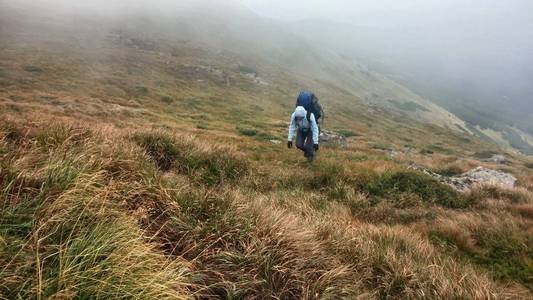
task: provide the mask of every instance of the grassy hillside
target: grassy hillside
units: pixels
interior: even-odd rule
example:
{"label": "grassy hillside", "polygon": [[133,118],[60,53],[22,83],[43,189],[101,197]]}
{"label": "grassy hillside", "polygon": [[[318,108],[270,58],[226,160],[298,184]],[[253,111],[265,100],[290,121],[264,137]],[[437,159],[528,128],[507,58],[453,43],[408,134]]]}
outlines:
{"label": "grassy hillside", "polygon": [[[28,13],[17,8],[1,16],[0,37],[0,299],[101,299],[129,298],[148,299],[248,299],[259,298],[292,299],[527,299],[532,297],[533,163],[524,156],[508,152],[508,165],[477,161],[476,152],[504,151],[490,144],[456,130],[416,121],[378,106],[366,106],[364,99],[339,85],[288,69],[259,56],[255,59],[200,43],[118,28],[109,23],[75,19],[20,18]],[[305,164],[300,154],[285,147],[287,121],[300,87],[314,87],[327,111],[324,128],[350,136],[348,148],[322,146],[315,165]],[[408,167],[413,164],[444,174],[457,174],[480,165],[512,173],[519,178],[519,187],[510,190],[487,186],[462,194]],[[423,110],[418,102],[390,100],[388,104],[406,112]]]}
{"label": "grassy hillside", "polygon": [[[1,155],[0,274],[0,296],[7,299],[40,297],[67,298],[114,298],[129,295],[137,298],[240,298],[259,297],[296,298],[350,298],[357,295],[367,298],[525,298],[531,297],[531,219],[533,179],[530,172],[521,172],[522,189],[481,188],[466,195],[459,194],[421,174],[406,170],[403,160],[390,160],[377,150],[369,150],[359,145],[344,149],[325,149],[316,165],[304,165],[295,154],[246,137],[224,137],[218,134],[183,132],[178,135],[169,129],[113,129],[108,126],[90,126],[44,118],[38,121],[2,121],[0,150]],[[442,158],[431,162],[445,165],[448,159]]]}

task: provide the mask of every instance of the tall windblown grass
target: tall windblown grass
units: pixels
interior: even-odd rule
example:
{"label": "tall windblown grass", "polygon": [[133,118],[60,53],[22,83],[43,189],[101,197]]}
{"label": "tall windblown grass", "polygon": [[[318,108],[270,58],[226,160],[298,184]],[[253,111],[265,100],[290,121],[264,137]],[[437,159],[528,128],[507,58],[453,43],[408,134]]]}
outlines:
{"label": "tall windblown grass", "polygon": [[265,165],[249,162],[246,155],[230,147],[216,145],[187,136],[180,136],[166,130],[122,130],[96,126],[90,129],[73,123],[55,122],[50,127],[36,123],[5,123],[0,130],[0,299],[74,298],[79,299],[182,299],[186,298],[215,299],[485,299],[526,298],[530,296],[531,228],[531,193],[526,189],[508,191],[486,187],[467,195],[460,195],[419,174],[396,170],[355,169],[330,161],[319,162],[315,165]]}

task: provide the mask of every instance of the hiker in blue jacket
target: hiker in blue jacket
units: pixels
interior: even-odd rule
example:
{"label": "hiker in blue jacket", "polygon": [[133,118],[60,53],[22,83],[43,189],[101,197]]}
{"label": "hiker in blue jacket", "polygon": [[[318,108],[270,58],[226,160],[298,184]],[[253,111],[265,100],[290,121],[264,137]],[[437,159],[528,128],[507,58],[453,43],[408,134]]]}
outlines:
{"label": "hiker in blue jacket", "polygon": [[291,117],[288,136],[288,149],[292,148],[295,135],[296,135],[296,144],[297,148],[303,151],[309,163],[313,161],[315,156],[315,152],[319,150],[319,129],[317,121],[314,111],[316,107],[321,109],[314,94],[307,92],[302,92],[298,98],[295,110]]}

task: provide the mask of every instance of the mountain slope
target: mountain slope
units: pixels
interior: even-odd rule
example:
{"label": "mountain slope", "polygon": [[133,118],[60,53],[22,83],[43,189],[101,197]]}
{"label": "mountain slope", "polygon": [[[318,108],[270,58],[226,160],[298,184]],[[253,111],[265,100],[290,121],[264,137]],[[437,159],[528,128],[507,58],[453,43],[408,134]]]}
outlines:
{"label": "mountain slope", "polygon": [[[397,127],[395,122],[404,122],[405,117],[415,118],[410,123],[426,122],[459,131],[462,126],[456,118],[381,76],[364,70],[362,66],[352,67],[333,54],[303,49],[304,41],[270,26],[270,21],[257,20],[256,16],[247,14],[237,18],[234,10],[222,15],[222,20],[208,16],[198,17],[199,13],[210,13],[204,11],[196,12],[196,5],[171,11],[159,18],[153,16],[158,10],[145,12],[127,11],[114,18],[69,11],[59,12],[44,8],[36,15],[30,8],[5,2],[2,32],[3,49],[4,87],[14,94],[19,91],[9,88],[19,85],[27,95],[31,91],[46,92],[42,97],[60,98],[53,103],[76,99],[94,116],[99,115],[98,108],[108,102],[120,105],[110,115],[128,110],[135,116],[162,117],[147,108],[156,107],[158,111],[165,104],[155,100],[165,96],[179,100],[169,105],[182,116],[176,120],[168,114],[163,119],[184,124],[189,124],[192,112],[200,115],[206,111],[223,110],[222,119],[235,124],[235,113],[242,107],[248,107],[240,117],[256,126],[266,122],[278,122],[289,113],[297,91],[303,87],[311,88],[321,96],[329,115],[336,116],[327,123],[333,128],[340,127],[360,132],[371,131],[373,136],[388,135],[386,139],[409,138],[395,132],[411,125]],[[258,70],[260,79],[254,79],[240,73],[238,65],[247,65]],[[44,72],[29,72],[23,69],[25,65],[39,65]],[[5,101],[11,105],[22,105],[13,99],[21,95],[9,95]],[[216,102],[229,100],[239,107],[223,106]],[[242,28],[246,28],[254,38],[243,38]],[[29,51],[34,48],[42,49],[38,55]],[[219,123],[215,127],[227,127],[227,122]],[[455,141],[465,140],[456,133]],[[50,109],[57,110],[58,106],[47,104]],[[61,107],[72,107],[70,103],[63,103]],[[216,33],[222,29],[224,39]],[[211,122],[207,119],[194,121]],[[416,130],[409,135],[418,135]],[[372,103],[370,108],[364,102]],[[253,105],[259,105],[260,111]]]}
{"label": "mountain slope", "polygon": [[[532,26],[521,18],[518,28],[514,28],[502,20],[491,23],[492,16],[485,16],[486,12],[481,13],[468,17],[456,16],[457,20],[438,20],[429,21],[427,26],[416,25],[420,20],[409,23],[399,22],[404,26],[356,26],[352,24],[319,20],[302,21],[288,25],[311,41],[333,47],[345,56],[359,61],[421,95],[425,98],[447,109],[468,123],[468,130],[483,137],[478,130],[471,128],[477,126],[486,129],[497,131],[506,136],[516,136],[515,131],[522,131],[527,138],[519,139],[513,138],[492,140],[504,145],[513,144],[514,148],[527,153],[533,153],[533,145],[527,142],[531,137],[530,125],[533,121],[530,110],[531,88],[525,82],[530,76],[531,48],[522,33]],[[475,25],[481,20],[491,25],[490,27]],[[494,39],[503,41],[495,44]],[[509,10],[517,10],[512,5]]]}
{"label": "mountain slope", "polygon": [[[257,49],[239,49],[242,42],[218,48],[224,39],[216,36],[214,45],[192,21],[155,18],[148,13],[127,11],[120,15],[111,11],[75,13],[44,6],[38,11],[0,1],[0,299],[64,298],[221,299],[353,299],[416,298],[531,299],[531,272],[533,180],[531,160],[460,132],[410,119],[377,105],[369,106],[347,87],[283,65]],[[293,109],[295,94],[303,85],[319,90],[328,115],[321,127],[349,137],[347,147],[322,143],[315,164],[306,164],[300,152],[286,149],[287,120]],[[488,185],[463,194],[412,168],[422,168],[445,175],[462,173],[478,166],[512,172],[520,181],[515,189]],[[400,111],[423,110],[415,103],[386,101]],[[506,154],[506,165],[478,159],[494,153]],[[393,94],[402,87],[395,86],[385,93]]]}

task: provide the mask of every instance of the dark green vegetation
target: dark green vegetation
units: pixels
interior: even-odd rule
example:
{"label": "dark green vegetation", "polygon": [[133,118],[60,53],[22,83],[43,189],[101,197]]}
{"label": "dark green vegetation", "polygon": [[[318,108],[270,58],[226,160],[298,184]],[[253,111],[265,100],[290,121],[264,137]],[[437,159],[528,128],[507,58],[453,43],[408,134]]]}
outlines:
{"label": "dark green vegetation", "polygon": [[429,112],[430,110],[423,106],[415,102],[411,101],[403,102],[395,100],[389,100],[389,102],[393,104],[398,109],[410,112],[415,112],[419,110],[425,112]]}
{"label": "dark green vegetation", "polygon": [[358,134],[350,130],[342,129],[341,130],[337,130],[336,132],[341,135],[347,138],[353,137],[355,136],[359,136]]}
{"label": "dark green vegetation", "polygon": [[247,174],[248,170],[248,165],[246,161],[225,148],[209,146],[203,147],[192,142],[191,138],[183,137],[173,138],[163,134],[155,132],[156,133],[138,133],[133,136],[133,140],[145,149],[147,153],[155,162],[158,168],[163,171],[169,171],[174,168],[181,174],[187,175],[193,179],[199,180],[203,183],[209,185],[217,185],[235,182]]}
{"label": "dark green vegetation", "polygon": [[161,96],[161,98],[160,98],[162,102],[169,104],[172,104],[170,103],[174,102],[174,98],[173,98],[169,96]]}
{"label": "dark green vegetation", "polygon": [[32,73],[39,73],[43,72],[43,69],[37,66],[31,65],[24,65],[22,68],[26,71]]}
{"label": "dark green vegetation", "polygon": [[424,202],[435,203],[446,207],[455,208],[461,208],[468,207],[470,204],[462,199],[462,196],[450,187],[444,185],[425,174],[409,171],[403,171],[399,172],[391,172],[382,174],[378,179],[370,184],[367,189],[370,194],[396,201],[404,200],[408,196],[415,197]]}

